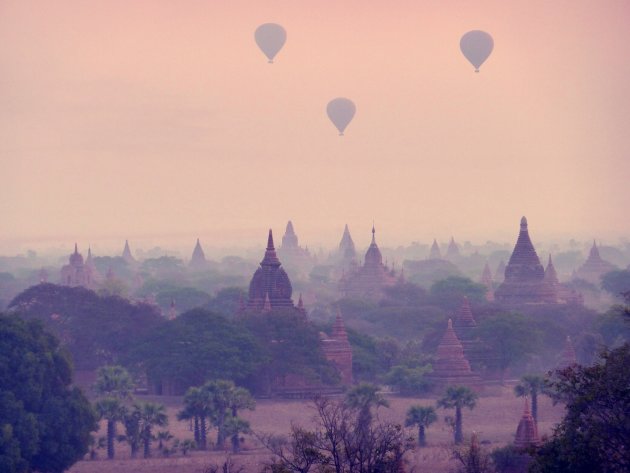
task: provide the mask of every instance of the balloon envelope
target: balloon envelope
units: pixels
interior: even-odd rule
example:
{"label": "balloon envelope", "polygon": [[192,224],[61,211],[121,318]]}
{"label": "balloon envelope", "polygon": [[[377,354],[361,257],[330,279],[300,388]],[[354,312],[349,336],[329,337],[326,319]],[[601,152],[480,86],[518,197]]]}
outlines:
{"label": "balloon envelope", "polygon": [[494,44],[493,38],[486,32],[478,30],[472,30],[463,35],[460,41],[460,48],[463,54],[475,68],[475,72],[479,72],[479,68],[492,52]]}
{"label": "balloon envelope", "polygon": [[329,118],[338,130],[341,137],[345,129],[354,117],[356,110],[355,104],[350,100],[346,98],[335,98],[328,103],[327,108],[327,113]]}
{"label": "balloon envelope", "polygon": [[273,59],[286,42],[286,31],[282,26],[272,23],[266,23],[258,27],[255,32],[255,41],[259,47],[267,57],[269,63],[273,63]]}

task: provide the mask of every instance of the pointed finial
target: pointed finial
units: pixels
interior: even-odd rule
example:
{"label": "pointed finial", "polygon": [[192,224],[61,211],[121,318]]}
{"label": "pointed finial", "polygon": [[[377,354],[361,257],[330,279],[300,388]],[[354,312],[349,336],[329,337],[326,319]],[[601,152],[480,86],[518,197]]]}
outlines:
{"label": "pointed finial", "polygon": [[74,250],[75,254],[78,253],[78,247],[76,241],[75,244],[75,248]]}
{"label": "pointed finial", "polygon": [[522,216],[520,224],[522,232],[523,231],[527,230],[528,226],[527,218],[524,216]]}
{"label": "pointed finial", "polygon": [[448,320],[448,327],[446,328],[451,329],[453,328],[452,322],[452,320],[450,317]]}
{"label": "pointed finial", "polygon": [[269,229],[268,240],[267,249],[270,250],[274,250],[274,243],[273,238],[272,229]]}
{"label": "pointed finial", "polygon": [[372,242],[374,245],[375,241],[375,227],[374,222],[373,220],[372,233]]}

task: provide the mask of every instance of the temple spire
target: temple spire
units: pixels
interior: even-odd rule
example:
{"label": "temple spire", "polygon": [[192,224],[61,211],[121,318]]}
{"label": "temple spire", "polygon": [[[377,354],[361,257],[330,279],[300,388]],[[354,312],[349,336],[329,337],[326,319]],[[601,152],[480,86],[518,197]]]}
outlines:
{"label": "temple spire", "polygon": [[519,448],[525,448],[537,445],[539,441],[537,426],[529,409],[529,400],[525,396],[523,413],[518,425],[515,437],[514,445]]}
{"label": "temple spire", "polygon": [[371,244],[375,245],[376,244],[375,239],[375,226],[373,221],[372,232],[372,239]]}
{"label": "temple spire", "polygon": [[342,311],[338,308],[336,317],[335,322],[333,326],[332,333],[332,337],[333,339],[347,342],[348,340],[347,332],[345,326],[341,312]]}
{"label": "temple spire", "polygon": [[306,309],[305,309],[302,297],[302,292],[301,294],[300,292],[297,306],[297,310],[306,316]]}
{"label": "temple spire", "polygon": [[269,312],[272,310],[271,303],[269,297],[269,293],[267,292],[265,296],[264,304],[263,305],[262,312]]}
{"label": "temple spire", "polygon": [[275,266],[280,266],[280,262],[278,258],[275,250],[273,238],[272,229],[269,229],[268,240],[266,251],[263,259],[260,265]]}

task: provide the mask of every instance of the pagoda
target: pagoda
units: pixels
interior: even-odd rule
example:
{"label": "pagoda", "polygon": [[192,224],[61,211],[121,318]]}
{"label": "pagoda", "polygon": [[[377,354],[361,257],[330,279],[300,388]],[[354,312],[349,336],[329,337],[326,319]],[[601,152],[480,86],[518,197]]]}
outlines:
{"label": "pagoda", "polygon": [[92,271],[92,267],[85,264],[83,257],[78,251],[78,246],[75,242],[74,252],[69,257],[69,263],[61,268],[60,277],[62,285],[73,286],[80,286],[88,288],[94,288],[94,283]]}
{"label": "pagoda", "polygon": [[438,244],[436,239],[435,238],[431,247],[428,259],[442,259],[441,252]]}
{"label": "pagoda", "polygon": [[456,243],[453,237],[452,236],[448,247],[447,249],[446,258],[446,259],[451,260],[451,261],[459,259],[461,256],[458,245]]}
{"label": "pagoda", "polygon": [[582,266],[577,270],[576,275],[577,278],[586,280],[597,285],[601,284],[601,277],[605,274],[618,268],[601,257],[595,241],[593,241],[593,244],[590,250],[588,258]]}
{"label": "pagoda", "polygon": [[281,263],[277,256],[274,245],[272,230],[269,230],[267,247],[259,268],[255,272],[250,283],[249,290],[249,296],[246,309],[260,311],[267,311],[278,308],[295,308],[291,298],[292,292],[292,286],[288,276],[284,269],[281,267]]}
{"label": "pagoda", "polygon": [[322,348],[325,358],[336,367],[341,379],[341,384],[346,385],[351,385],[353,381],[352,368],[352,350],[345,327],[342,316],[339,309],[333,326],[331,335],[328,337],[323,337],[321,341]]}
{"label": "pagoda", "polygon": [[539,443],[539,437],[536,423],[530,411],[528,399],[525,398],[523,414],[519,422],[516,432],[514,444],[516,448],[526,448],[538,445]]}
{"label": "pagoda", "polygon": [[516,305],[546,302],[545,297],[544,276],[545,272],[530,238],[528,231],[528,225],[526,217],[521,217],[520,232],[514,249],[505,270],[505,279],[495,292],[496,300],[507,305]]}
{"label": "pagoda", "polygon": [[201,246],[199,238],[197,238],[196,244],[193,251],[191,259],[188,266],[192,269],[202,269],[206,267],[207,263],[204,252]]}
{"label": "pagoda", "polygon": [[453,328],[463,347],[465,357],[469,362],[473,371],[480,370],[482,364],[485,359],[484,355],[485,351],[475,332],[477,324],[472,311],[469,300],[465,295],[462,302],[453,319]]}
{"label": "pagoda", "polygon": [[128,241],[126,239],[124,248],[121,256],[125,261],[126,262],[131,265],[136,263],[136,261],[131,252]]}
{"label": "pagoda", "polygon": [[559,361],[557,365],[557,369],[561,370],[578,364],[575,350],[570,336],[567,336],[564,345],[563,350],[560,355]]}
{"label": "pagoda", "polygon": [[342,263],[346,267],[355,263],[356,261],[356,252],[355,245],[352,238],[347,224],[345,224],[344,230],[338,249],[338,256]]}
{"label": "pagoda", "polygon": [[553,264],[552,258],[550,253],[548,260],[547,266],[545,270],[543,281],[543,297],[545,302],[551,303],[555,303],[559,302],[559,291],[560,285],[555,268]]}
{"label": "pagoda", "polygon": [[446,331],[437,349],[436,360],[433,366],[433,372],[427,375],[434,385],[435,389],[441,390],[450,385],[462,385],[479,389],[481,380],[477,375],[472,372],[470,365],[464,354],[464,349],[462,344],[457,336],[451,319],[449,319]]}
{"label": "pagoda", "polygon": [[312,267],[313,259],[308,249],[300,247],[298,243],[298,237],[295,232],[292,222],[288,221],[284,235],[282,239],[282,243],[278,251],[279,256],[281,257],[285,268],[293,275],[297,275],[306,276]]}
{"label": "pagoda", "polygon": [[480,278],[480,282],[486,287],[486,301],[494,301],[494,291],[493,280],[491,271],[487,262],[486,262],[482,273]]}
{"label": "pagoda", "polygon": [[384,288],[390,286],[395,285],[398,280],[394,270],[390,270],[382,261],[382,255],[378,246],[375,240],[375,229],[373,225],[372,230],[372,241],[366,253],[364,263],[362,266],[352,268],[342,276],[340,283],[340,288],[345,297],[359,299],[365,298],[366,299],[377,300],[382,297]]}

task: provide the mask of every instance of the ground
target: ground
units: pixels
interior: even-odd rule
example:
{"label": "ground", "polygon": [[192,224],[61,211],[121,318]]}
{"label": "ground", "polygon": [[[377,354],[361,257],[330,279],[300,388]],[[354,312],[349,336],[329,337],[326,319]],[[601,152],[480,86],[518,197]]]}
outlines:
{"label": "ground", "polygon": [[[474,411],[464,410],[464,432],[468,437],[474,430],[485,448],[489,450],[505,445],[513,440],[517,425],[523,411],[523,399],[514,397],[512,386],[498,387],[489,387],[479,399]],[[226,456],[226,452],[192,452],[184,457],[179,453],[166,459],[157,451],[157,441],[153,447],[154,459],[131,459],[125,444],[117,444],[116,460],[106,461],[104,450],[99,450],[99,459],[81,461],[71,469],[69,473],[122,473],[131,472],[172,473],[202,473],[211,464],[222,464]],[[292,422],[307,426],[311,421],[314,412],[307,401],[271,400],[258,400],[255,411],[243,412],[243,417],[249,420],[254,432],[275,433],[287,432]],[[452,433],[443,420],[445,415],[453,415],[452,411],[446,411],[438,410],[439,420],[427,430],[427,440],[429,445],[425,448],[418,448],[409,454],[407,460],[417,473],[426,472],[447,472],[454,465],[451,459]],[[262,464],[272,459],[270,453],[261,446],[255,437],[247,436],[242,454],[232,456],[232,461],[237,465],[243,465],[247,473],[260,471]],[[435,398],[410,398],[388,397],[391,407],[379,409],[379,417],[403,423],[406,411],[411,404],[435,405]],[[550,434],[554,426],[563,416],[563,406],[553,406],[548,397],[540,396],[539,401],[539,431],[541,435]],[[167,404],[170,424],[167,429],[178,439],[193,438],[188,423],[176,421],[176,414],[181,406],[181,398],[158,397],[150,399]],[[105,428],[103,424],[97,435],[104,436]],[[415,438],[417,431],[409,428],[409,434]]]}

